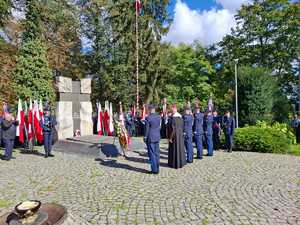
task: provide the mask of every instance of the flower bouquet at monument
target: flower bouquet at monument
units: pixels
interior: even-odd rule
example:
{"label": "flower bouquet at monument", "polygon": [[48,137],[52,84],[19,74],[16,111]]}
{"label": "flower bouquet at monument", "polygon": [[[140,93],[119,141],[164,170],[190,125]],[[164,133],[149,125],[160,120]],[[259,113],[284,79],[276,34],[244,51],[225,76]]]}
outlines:
{"label": "flower bouquet at monument", "polygon": [[124,157],[126,158],[126,151],[130,150],[129,149],[130,140],[130,136],[129,136],[127,131],[124,125],[119,121],[115,119],[114,121],[115,131],[116,137],[118,137],[121,149],[122,149]]}

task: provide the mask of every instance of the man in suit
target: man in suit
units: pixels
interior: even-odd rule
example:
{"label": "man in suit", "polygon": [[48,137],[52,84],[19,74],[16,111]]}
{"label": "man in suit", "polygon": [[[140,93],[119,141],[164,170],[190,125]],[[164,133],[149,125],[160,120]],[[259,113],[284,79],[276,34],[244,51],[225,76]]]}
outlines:
{"label": "man in suit", "polygon": [[197,159],[202,159],[203,157],[203,138],[204,134],[203,125],[204,114],[200,111],[200,107],[196,107],[195,110],[194,119],[194,123],[193,127],[195,142],[197,150]]}
{"label": "man in suit", "polygon": [[213,116],[211,111],[207,111],[204,118],[203,128],[204,128],[205,137],[207,148],[207,156],[213,156],[213,131],[212,127],[213,121]]}
{"label": "man in suit", "polygon": [[232,152],[233,140],[234,131],[235,127],[235,121],[233,117],[232,118],[229,111],[226,111],[224,118],[224,127],[225,139],[226,147],[228,152]]}
{"label": "man in suit", "polygon": [[160,154],[160,149],[159,145],[160,139],[161,119],[161,117],[155,112],[155,108],[152,104],[151,106],[150,104],[149,109],[150,114],[146,117],[145,122],[145,129],[144,142],[146,143],[148,152],[149,159],[151,166],[151,173],[156,174],[160,173],[159,172]]}
{"label": "man in suit", "polygon": [[193,116],[189,107],[188,106],[185,110],[185,113],[183,117],[184,127],[184,131],[183,129],[184,135],[184,139],[186,151],[187,157],[187,161],[188,163],[192,163],[193,161],[193,145],[192,141],[193,135],[193,126],[194,120]]}

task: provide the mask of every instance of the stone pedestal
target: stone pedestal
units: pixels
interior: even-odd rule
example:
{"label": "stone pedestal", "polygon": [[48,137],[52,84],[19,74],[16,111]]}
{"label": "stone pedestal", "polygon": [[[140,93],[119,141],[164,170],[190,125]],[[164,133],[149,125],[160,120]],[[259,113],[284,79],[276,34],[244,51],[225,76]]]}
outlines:
{"label": "stone pedestal", "polygon": [[59,97],[59,101],[57,102],[56,113],[58,137],[59,139],[63,139],[73,137],[76,130],[80,130],[82,136],[89,135],[93,135],[92,109],[92,105],[90,100],[91,88],[91,79],[83,79],[79,81],[72,81],[71,78],[61,77],[57,77],[56,82]]}

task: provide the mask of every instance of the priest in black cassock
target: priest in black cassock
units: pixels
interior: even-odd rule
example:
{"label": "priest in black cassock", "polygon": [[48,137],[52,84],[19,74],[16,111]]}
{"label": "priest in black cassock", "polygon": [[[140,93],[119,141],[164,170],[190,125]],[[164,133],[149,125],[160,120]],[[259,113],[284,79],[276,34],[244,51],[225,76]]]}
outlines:
{"label": "priest in black cassock", "polygon": [[177,112],[177,108],[174,104],[172,108],[173,113],[168,122],[168,129],[167,131],[169,143],[168,156],[168,163],[169,167],[177,169],[178,168],[182,168],[186,163],[186,157],[184,145],[183,128],[183,120],[181,115]]}

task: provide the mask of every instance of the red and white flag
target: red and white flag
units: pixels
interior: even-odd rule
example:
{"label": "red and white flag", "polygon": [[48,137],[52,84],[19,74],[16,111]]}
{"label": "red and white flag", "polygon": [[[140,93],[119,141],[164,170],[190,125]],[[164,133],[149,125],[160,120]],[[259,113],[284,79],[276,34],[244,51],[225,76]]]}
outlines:
{"label": "red and white flag", "polygon": [[135,104],[132,108],[131,113],[133,118],[134,117],[135,119],[136,115],[136,109]]}
{"label": "red and white flag", "polygon": [[125,120],[123,111],[122,107],[122,103],[121,102],[119,103],[120,107],[120,114],[119,119],[122,125],[125,126]]}
{"label": "red and white flag", "polygon": [[44,121],[44,117],[43,106],[42,101],[40,98],[39,105],[39,115],[41,120]]}
{"label": "red and white flag", "polygon": [[113,114],[112,103],[110,103],[109,108],[109,135],[112,136],[114,135],[114,131],[113,118]]}
{"label": "red and white flag", "polygon": [[40,115],[38,101],[35,100],[34,103],[33,115],[34,131],[36,137],[39,143],[42,143],[43,139],[42,130],[42,128],[40,124]]}
{"label": "red and white flag", "polygon": [[135,6],[136,10],[138,13],[139,14],[140,14],[142,6],[141,1],[142,0],[136,0],[135,2]]}
{"label": "red and white flag", "polygon": [[143,107],[142,116],[141,120],[144,121],[145,120],[147,115],[146,114],[146,107],[144,103]]}
{"label": "red and white flag", "polygon": [[23,131],[24,125],[24,112],[22,107],[22,103],[20,99],[19,98],[18,107],[18,112],[17,119],[19,123],[19,124],[16,131],[16,136],[20,137],[19,138],[19,141],[22,143],[24,143],[24,129]]}
{"label": "red and white flag", "polygon": [[26,124],[28,136],[28,141],[30,141],[33,137],[34,136],[33,129],[33,109],[32,100],[30,99],[29,105],[29,109],[27,113],[27,124]]}
{"label": "red and white flag", "polygon": [[97,105],[97,129],[98,135],[103,135],[103,125],[102,127],[103,119],[103,115],[100,101]]}

